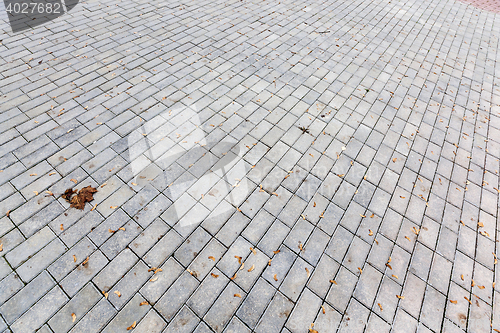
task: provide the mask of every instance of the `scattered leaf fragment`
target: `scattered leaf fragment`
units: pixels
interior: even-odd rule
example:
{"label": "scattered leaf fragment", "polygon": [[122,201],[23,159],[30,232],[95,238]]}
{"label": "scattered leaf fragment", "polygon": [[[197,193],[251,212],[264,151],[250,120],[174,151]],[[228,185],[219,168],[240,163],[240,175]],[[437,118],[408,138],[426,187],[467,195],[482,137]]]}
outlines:
{"label": "scattered leaf fragment", "polygon": [[370,228],[369,230],[369,234],[367,235],[372,236],[373,236],[373,232]]}
{"label": "scattered leaf fragment", "polygon": [[75,313],[73,313],[71,314],[72,318],[72,322],[75,322],[76,318],[77,318]]}
{"label": "scattered leaf fragment", "polygon": [[250,247],[250,249],[255,256],[257,254],[255,249],[252,247]]}
{"label": "scattered leaf fragment", "polygon": [[77,258],[74,254],[73,257],[74,262],[78,261],[77,260]]}
{"label": "scattered leaf fragment", "polygon": [[108,293],[104,291],[102,291],[103,294],[106,299],[108,299]]}
{"label": "scattered leaf fragment", "polygon": [[77,181],[76,179],[75,179],[70,179],[70,181],[74,182],[76,185]]}
{"label": "scattered leaf fragment", "polygon": [[215,278],[218,278],[219,276],[219,275],[212,273],[211,272],[211,276]]}
{"label": "scattered leaf fragment", "polygon": [[308,268],[307,267],[305,268],[307,275],[308,278],[310,276],[310,272]]}
{"label": "scattered leaf fragment", "polygon": [[277,274],[273,274],[275,275],[273,277],[275,281],[278,281]]}
{"label": "scattered leaf fragment", "polygon": [[404,299],[404,296],[398,295],[395,296],[400,299]]}
{"label": "scattered leaf fragment", "polygon": [[326,314],[326,311],[324,306],[322,304],[321,306],[323,315],[324,314]]}
{"label": "scattered leaf fragment", "polygon": [[83,266],[87,264],[89,261],[89,257],[87,257],[82,263],[81,265]]}
{"label": "scattered leaf fragment", "polygon": [[212,256],[209,256],[208,259],[213,260],[215,263],[216,259]]}
{"label": "scattered leaf fragment", "polygon": [[383,311],[383,308],[381,304],[379,303],[377,303],[378,307],[379,305],[380,311]]}
{"label": "scattered leaf fragment", "polygon": [[277,250],[272,252],[275,254],[276,254],[280,252],[280,250]]}
{"label": "scattered leaf fragment", "polygon": [[330,280],[329,282],[334,284],[337,285],[337,282],[334,280]]}
{"label": "scattered leaf fragment", "polygon": [[360,273],[361,275],[363,271],[362,270],[359,266],[358,269]]}
{"label": "scattered leaf fragment", "polygon": [[131,329],[135,328],[136,324],[136,321],[134,321],[134,322],[131,326],[127,327],[127,330],[133,330]]}
{"label": "scattered leaf fragment", "polygon": [[158,278],[158,276],[156,276],[154,277],[148,281],[152,282],[155,282]]}
{"label": "scattered leaf fragment", "polygon": [[254,270],[255,266],[256,265],[253,265],[246,271],[250,272]]}
{"label": "scattered leaf fragment", "polygon": [[148,301],[144,301],[139,304],[141,306],[145,305],[149,305]]}
{"label": "scattered leaf fragment", "polygon": [[448,300],[453,304],[457,304],[457,300]]}
{"label": "scattered leaf fragment", "polygon": [[234,294],[234,297],[238,297],[241,298],[241,295],[239,294]]}
{"label": "scattered leaf fragment", "polygon": [[115,294],[119,297],[121,297],[121,293],[118,291],[114,291]]}

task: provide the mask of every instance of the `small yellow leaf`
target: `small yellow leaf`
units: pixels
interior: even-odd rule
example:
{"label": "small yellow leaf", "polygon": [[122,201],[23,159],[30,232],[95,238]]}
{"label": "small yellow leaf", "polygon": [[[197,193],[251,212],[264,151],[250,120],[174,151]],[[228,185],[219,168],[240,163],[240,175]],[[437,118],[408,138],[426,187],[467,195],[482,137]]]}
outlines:
{"label": "small yellow leaf", "polygon": [[380,311],[383,311],[383,308],[381,304],[379,303],[377,303],[380,309]]}
{"label": "small yellow leaf", "polygon": [[116,209],[118,207],[116,206],[110,206],[110,209]]}
{"label": "small yellow leaf", "polygon": [[73,257],[74,262],[78,261],[77,260],[77,258],[74,254]]}
{"label": "small yellow leaf", "polygon": [[154,277],[148,281],[152,282],[155,282],[158,278],[158,276],[156,276]]}
{"label": "small yellow leaf", "polygon": [[241,295],[239,294],[234,294],[234,297],[238,297],[241,298]]}
{"label": "small yellow leaf", "polygon": [[278,251],[273,251],[274,254],[276,254],[280,252],[280,250],[276,250]]}
{"label": "small yellow leaf", "polygon": [[278,281],[277,274],[273,274],[275,275],[273,277],[275,281]]}
{"label": "small yellow leaf", "polygon": [[253,265],[246,271],[250,272],[254,270],[255,266],[256,265]]}
{"label": "small yellow leaf", "polygon": [[150,304],[146,301],[144,301],[139,304],[141,306],[145,305],[149,305]]}
{"label": "small yellow leaf", "polygon": [[392,277],[396,278],[397,280],[398,278],[398,276],[393,274],[392,273]]}
{"label": "small yellow leaf", "polygon": [[396,297],[400,299],[404,299],[404,296],[396,295]]}
{"label": "small yellow leaf", "polygon": [[77,181],[76,179],[75,179],[70,179],[70,181],[74,182],[76,185]]}
{"label": "small yellow leaf", "polygon": [[457,300],[449,300],[451,303],[456,304],[457,304]]}
{"label": "small yellow leaf", "polygon": [[71,314],[72,318],[72,322],[75,322],[76,318],[77,318],[75,314],[76,313],[73,313]]}
{"label": "small yellow leaf", "polygon": [[257,254],[256,250],[252,247],[250,247],[250,249],[255,256]]}
{"label": "small yellow leaf", "polygon": [[121,297],[121,293],[118,291],[114,291],[115,294],[119,297]]}
{"label": "small yellow leaf", "polygon": [[212,273],[211,272],[211,276],[215,278],[218,278],[219,276],[219,275]]}
{"label": "small yellow leaf", "polygon": [[103,294],[106,299],[108,299],[108,293],[104,291],[102,291]]}
{"label": "small yellow leaf", "polygon": [[484,227],[484,224],[481,222],[479,222],[477,223],[478,227]]}
{"label": "small yellow leaf", "polygon": [[326,314],[326,310],[324,306],[322,304],[321,306],[323,315],[324,314]]}
{"label": "small yellow leaf", "polygon": [[308,268],[307,267],[305,268],[307,275],[308,278],[310,276],[310,272]]}
{"label": "small yellow leaf", "polygon": [[125,231],[127,230],[123,227],[120,227],[119,230]]}
{"label": "small yellow leaf", "polygon": [[337,285],[337,282],[334,280],[330,280],[329,282],[334,284]]}
{"label": "small yellow leaf", "polygon": [[360,273],[361,275],[363,271],[362,270],[359,266],[358,269]]}
{"label": "small yellow leaf", "polygon": [[370,228],[369,231],[369,236],[373,236],[373,232]]}
{"label": "small yellow leaf", "polygon": [[212,256],[209,256],[208,259],[213,260],[215,263],[216,259]]}
{"label": "small yellow leaf", "polygon": [[32,191],[34,192],[37,197],[39,193],[36,191]]}
{"label": "small yellow leaf", "polygon": [[136,324],[136,321],[134,321],[132,325],[128,327],[127,326],[127,330],[133,330],[131,329],[135,328]]}

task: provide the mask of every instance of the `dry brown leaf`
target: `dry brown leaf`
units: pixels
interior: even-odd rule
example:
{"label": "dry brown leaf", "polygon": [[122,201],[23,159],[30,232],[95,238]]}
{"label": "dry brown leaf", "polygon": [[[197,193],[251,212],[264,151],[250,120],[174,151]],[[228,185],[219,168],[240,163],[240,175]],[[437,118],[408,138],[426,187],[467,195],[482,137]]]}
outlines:
{"label": "dry brown leaf", "polygon": [[134,322],[131,326],[127,327],[127,330],[131,330],[136,327],[136,321],[134,321]]}
{"label": "dry brown leaf", "polygon": [[456,304],[457,304],[457,300],[449,300],[451,303]]}
{"label": "dry brown leaf", "polygon": [[213,260],[215,263],[216,259],[212,256],[209,256],[208,259]]}
{"label": "dry brown leaf", "polygon": [[268,264],[268,266],[271,266],[272,259],[269,259]]}
{"label": "dry brown leaf", "polygon": [[76,184],[78,181],[75,179],[70,179],[70,181],[74,182]]}
{"label": "dry brown leaf", "polygon": [[77,260],[77,258],[74,254],[73,257],[74,262],[78,261]]}
{"label": "dry brown leaf", "polygon": [[158,277],[159,276],[156,276],[154,277],[148,281],[153,282],[157,281]]}
{"label": "dry brown leaf", "polygon": [[60,224],[60,230],[63,231],[64,231],[64,227],[63,224]]}
{"label": "dry brown leaf", "polygon": [[233,277],[230,278],[230,280],[235,280],[237,276],[237,274],[236,272],[233,276]]}
{"label": "dry brown leaf", "polygon": [[103,294],[106,299],[108,299],[108,293],[104,291],[102,291]]}
{"label": "dry brown leaf", "polygon": [[400,299],[404,299],[404,296],[396,295],[396,297]]}
{"label": "dry brown leaf", "polygon": [[149,272],[153,271],[157,269],[157,267],[153,267],[149,269],[148,268],[148,272]]}
{"label": "dry brown leaf", "polygon": [[373,212],[370,216],[370,218],[373,218],[375,215]]}
{"label": "dry brown leaf", "polygon": [[275,275],[273,277],[275,281],[278,281],[277,274],[273,274]]}
{"label": "dry brown leaf", "polygon": [[246,271],[250,272],[254,270],[255,266],[256,265],[253,265]]}
{"label": "dry brown leaf", "polygon": [[88,257],[82,262],[81,266],[82,264],[83,266],[87,264],[89,261],[89,257]]}
{"label": "dry brown leaf", "polygon": [[0,252],[4,251],[3,250],[3,243],[0,243]]}
{"label": "dry brown leaf", "polygon": [[363,218],[366,218],[366,215],[361,214],[359,215]]}
{"label": "dry brown leaf", "polygon": [[110,209],[115,209],[119,206],[110,206]]}
{"label": "dry brown leaf", "polygon": [[97,204],[96,203],[90,211],[94,211],[96,208]]}
{"label": "dry brown leaf", "polygon": [[334,284],[337,285],[337,282],[334,280],[330,280],[329,282]]}
{"label": "dry brown leaf", "polygon": [[125,231],[127,230],[123,227],[120,227],[119,230]]}
{"label": "dry brown leaf", "polygon": [[37,197],[39,193],[36,191],[32,191],[34,192]]}
{"label": "dry brown leaf", "polygon": [[243,263],[245,262],[241,263],[241,265],[239,269],[237,270],[242,270],[244,267],[245,263]]}
{"label": "dry brown leaf", "polygon": [[139,304],[141,306],[145,305],[149,305],[150,304],[146,301],[144,301]]}
{"label": "dry brown leaf", "polygon": [[233,256],[238,259],[238,262],[241,266],[242,262],[241,259],[242,261],[242,257],[238,256]]}
{"label": "dry brown leaf", "polygon": [[465,298],[472,306],[472,303],[470,299],[464,296],[464,300]]}
{"label": "dry brown leaf", "polygon": [[380,311],[383,311],[383,308],[381,304],[379,303],[377,303],[380,309]]}
{"label": "dry brown leaf", "polygon": [[481,222],[479,222],[477,223],[478,227],[484,227],[484,224]]}
{"label": "dry brown leaf", "polygon": [[155,270],[154,273],[154,274],[158,274],[156,273],[163,271],[161,270],[163,269],[159,268]]}
{"label": "dry brown leaf", "polygon": [[9,210],[6,212],[6,216],[9,217],[11,210]]}
{"label": "dry brown leaf", "polygon": [[234,297],[238,297],[241,298],[241,295],[239,294],[234,294]]}
{"label": "dry brown leaf", "polygon": [[110,229],[108,229],[108,232],[110,233],[114,233],[117,231]]}
{"label": "dry brown leaf", "polygon": [[121,293],[118,291],[114,291],[115,294],[119,297],[121,297]]}
{"label": "dry brown leaf", "polygon": [[394,158],[392,160],[394,164],[397,160],[397,158]]}
{"label": "dry brown leaf", "polygon": [[308,268],[307,267],[305,268],[307,275],[308,278],[310,276],[310,272]]}
{"label": "dry brown leaf", "polygon": [[324,314],[326,314],[326,310],[324,306],[322,304],[321,306],[323,315]]}
{"label": "dry brown leaf", "polygon": [[73,313],[71,314],[72,318],[72,322],[75,322],[76,318],[77,318],[75,314],[76,313]]}
{"label": "dry brown leaf", "polygon": [[250,249],[255,256],[257,254],[256,250],[252,247],[250,247]]}
{"label": "dry brown leaf", "polygon": [[485,289],[485,286],[478,286],[478,288],[482,290],[483,289]]}
{"label": "dry brown leaf", "polygon": [[215,278],[218,278],[219,276],[219,275],[212,273],[211,272],[211,276]]}
{"label": "dry brown leaf", "polygon": [[298,247],[300,251],[303,251],[303,246],[300,242],[298,246]]}
{"label": "dry brown leaf", "polygon": [[280,250],[276,250],[278,251],[273,251],[274,254],[276,254],[280,252]]}
{"label": "dry brown leaf", "polygon": [[361,275],[363,271],[362,270],[359,266],[358,269],[360,273]]}
{"label": "dry brown leaf", "polygon": [[471,287],[474,287],[475,286],[475,282],[472,278],[471,283]]}
{"label": "dry brown leaf", "polygon": [[461,274],[461,280],[464,281],[464,276],[465,275]]}
{"label": "dry brown leaf", "polygon": [[369,236],[372,236],[373,234],[373,232],[370,228],[369,230]]}

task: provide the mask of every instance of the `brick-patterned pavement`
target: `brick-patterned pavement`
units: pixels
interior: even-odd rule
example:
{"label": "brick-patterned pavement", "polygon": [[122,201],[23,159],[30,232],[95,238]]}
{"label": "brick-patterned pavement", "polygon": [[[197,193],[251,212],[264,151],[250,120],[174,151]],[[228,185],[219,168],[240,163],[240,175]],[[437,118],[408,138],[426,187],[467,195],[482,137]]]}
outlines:
{"label": "brick-patterned pavement", "polygon": [[[137,332],[308,332],[314,322],[316,332],[498,332],[500,328],[500,289],[497,260],[500,129],[499,15],[453,0],[294,1],[286,0],[172,1],[83,1],[67,14],[33,29],[12,33],[3,7],[0,19],[0,332],[126,332],[128,328]],[[83,211],[71,207],[61,196],[67,188],[90,186],[99,190]]]}

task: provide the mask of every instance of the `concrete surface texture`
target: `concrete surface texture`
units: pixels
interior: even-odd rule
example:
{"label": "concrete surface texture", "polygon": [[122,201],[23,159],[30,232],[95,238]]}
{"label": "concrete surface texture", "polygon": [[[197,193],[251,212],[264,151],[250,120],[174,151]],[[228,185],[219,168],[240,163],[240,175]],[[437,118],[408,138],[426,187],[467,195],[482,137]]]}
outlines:
{"label": "concrete surface texture", "polygon": [[[500,114],[499,59],[500,18],[496,13],[452,0],[295,1],[285,0],[173,1],[105,0],[80,2],[70,12],[33,29],[12,33],[5,10],[0,13],[0,332],[239,332],[405,332],[500,332],[500,286],[498,282]],[[80,189],[89,185],[99,190],[82,211],[73,207],[60,196],[69,188]]]}

